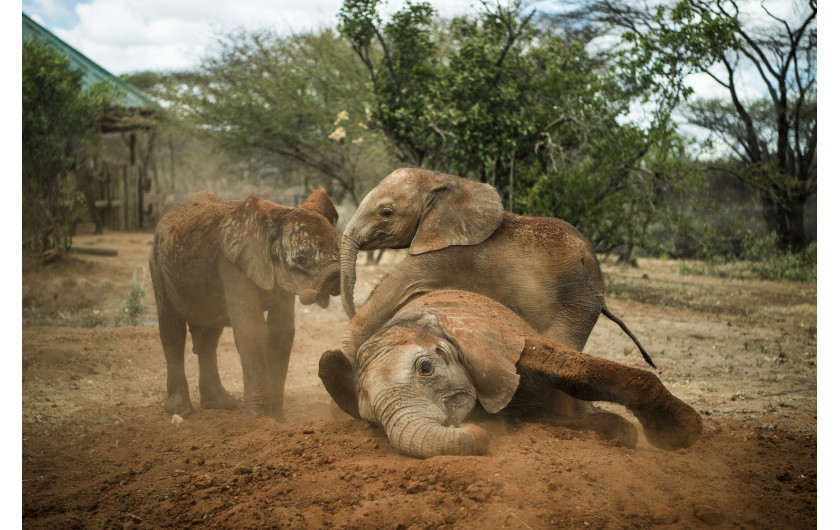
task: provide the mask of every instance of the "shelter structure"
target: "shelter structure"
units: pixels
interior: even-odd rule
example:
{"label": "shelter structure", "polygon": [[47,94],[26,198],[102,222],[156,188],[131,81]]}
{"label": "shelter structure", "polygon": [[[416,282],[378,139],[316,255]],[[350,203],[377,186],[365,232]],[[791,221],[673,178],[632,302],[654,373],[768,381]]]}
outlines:
{"label": "shelter structure", "polygon": [[[94,162],[97,178],[93,185],[92,196],[87,199],[92,206],[91,216],[99,229],[103,227],[115,230],[135,230],[143,227],[144,213],[144,193],[151,188],[147,165],[141,160],[153,158],[148,155],[154,145],[153,138],[160,109],[152,99],[132,85],[112,74],[23,13],[22,40],[38,39],[67,57],[72,68],[83,72],[82,85],[86,88],[103,81],[114,84],[120,96],[99,121],[103,139]],[[141,143],[146,146],[146,156],[141,156]]]}

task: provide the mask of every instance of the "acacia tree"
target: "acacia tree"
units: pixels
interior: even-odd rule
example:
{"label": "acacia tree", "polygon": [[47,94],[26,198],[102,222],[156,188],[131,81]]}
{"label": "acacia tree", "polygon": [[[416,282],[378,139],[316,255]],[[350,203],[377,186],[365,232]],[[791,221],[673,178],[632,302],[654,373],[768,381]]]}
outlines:
{"label": "acacia tree", "polygon": [[388,158],[374,132],[367,130],[366,78],[347,43],[330,29],[319,32],[283,37],[272,31],[234,32],[219,38],[219,54],[207,59],[197,71],[178,74],[152,92],[161,99],[173,102],[173,112],[210,134],[225,149],[259,167],[276,169],[283,175],[295,167],[310,176],[309,183],[324,185],[337,203],[345,197],[358,204],[371,179],[377,177],[382,161]]}
{"label": "acacia tree", "polygon": [[42,252],[54,248],[67,251],[72,243],[72,226],[87,209],[86,199],[76,186],[82,179],[93,179],[92,158],[97,148],[99,137],[98,121],[116,94],[114,87],[103,82],[85,90],[82,85],[82,72],[72,69],[66,56],[36,39],[23,42],[22,59],[22,114],[23,246]]}
{"label": "acacia tree", "polygon": [[[780,245],[786,249],[802,250],[806,243],[803,220],[805,202],[816,192],[816,21],[817,5],[816,0],[796,4],[798,9],[785,20],[762,3],[731,0],[683,0],[640,4],[624,0],[590,0],[581,11],[596,20],[624,30],[624,39],[631,45],[637,79],[669,87],[666,93],[678,99],[691,94],[684,78],[691,73],[703,73],[728,91],[728,100],[696,100],[686,107],[690,122],[705,128],[729,145],[738,162],[737,169],[726,168],[762,196],[766,222],[779,236]],[[746,95],[750,87],[738,78],[752,73],[764,90],[764,97],[753,101]],[[759,26],[755,13],[764,18]],[[747,15],[746,7],[758,8]]]}

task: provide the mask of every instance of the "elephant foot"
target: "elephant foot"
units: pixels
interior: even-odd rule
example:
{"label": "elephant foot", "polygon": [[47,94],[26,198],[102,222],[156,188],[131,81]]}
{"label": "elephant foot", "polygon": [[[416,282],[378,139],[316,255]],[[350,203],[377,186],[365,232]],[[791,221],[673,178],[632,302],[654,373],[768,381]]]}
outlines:
{"label": "elephant foot", "polygon": [[285,417],[282,404],[276,405],[271,409],[270,416],[278,422],[282,423],[285,422]]}
{"label": "elephant foot", "polygon": [[620,447],[635,448],[638,441],[638,433],[634,425],[624,418],[616,414],[604,412],[599,412],[583,418],[555,419],[552,423],[557,425],[576,430],[582,430],[593,431],[603,440],[615,441],[616,445]]}
{"label": "elephant foot", "polygon": [[661,449],[674,450],[688,447],[695,443],[702,433],[702,418],[694,409],[679,400],[667,414],[643,409],[631,409],[642,425],[646,439],[653,445]]}
{"label": "elephant foot", "polygon": [[164,408],[167,413],[176,414],[183,416],[189,414],[193,411],[193,407],[188,395],[180,393],[169,395],[164,404]]}
{"label": "elephant foot", "polygon": [[213,392],[201,392],[201,407],[204,409],[220,409],[233,410],[237,408],[237,401],[226,391],[223,389]]}
{"label": "elephant foot", "polygon": [[245,419],[246,424],[250,424],[259,418],[271,418],[279,422],[283,422],[284,420],[283,408],[282,403],[278,404],[274,404],[258,403],[260,404],[248,403],[247,400],[244,407]]}
{"label": "elephant foot", "polygon": [[246,404],[245,413],[245,423],[249,425],[260,422],[264,419],[272,418],[278,421],[280,421],[275,414],[271,413],[270,410],[263,407],[248,407]]}

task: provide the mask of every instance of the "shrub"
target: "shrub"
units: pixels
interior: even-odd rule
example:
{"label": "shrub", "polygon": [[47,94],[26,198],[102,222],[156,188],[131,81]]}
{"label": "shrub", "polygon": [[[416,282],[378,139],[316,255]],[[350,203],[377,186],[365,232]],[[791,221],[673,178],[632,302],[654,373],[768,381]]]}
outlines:
{"label": "shrub", "polygon": [[745,241],[745,258],[752,263],[751,271],[762,278],[777,281],[790,281],[810,283],[817,283],[817,245],[816,240],[800,253],[788,252],[779,251],[779,236],[774,232],[761,236],[748,232]]}
{"label": "shrub", "polygon": [[146,309],[143,303],[143,298],[145,294],[145,268],[143,268],[143,277],[140,283],[137,282],[136,268],[133,274],[132,283],[128,294],[123,301],[123,308],[124,316],[123,320],[129,325],[138,325],[140,316],[144,314]]}

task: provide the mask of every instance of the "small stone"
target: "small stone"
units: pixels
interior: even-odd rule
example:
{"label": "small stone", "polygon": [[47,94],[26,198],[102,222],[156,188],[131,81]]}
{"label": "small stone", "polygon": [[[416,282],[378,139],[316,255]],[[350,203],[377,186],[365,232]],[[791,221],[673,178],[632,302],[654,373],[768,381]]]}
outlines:
{"label": "small stone", "polygon": [[211,487],[215,483],[212,477],[206,474],[196,477],[193,481],[193,483],[197,489],[203,489]]}
{"label": "small stone", "polygon": [[177,429],[177,427],[181,427],[184,423],[185,421],[183,417],[177,414],[173,414],[171,421],[172,425],[174,425]]}
{"label": "small stone", "polygon": [[694,515],[702,521],[710,525],[717,525],[723,522],[724,518],[723,514],[714,507],[706,504],[700,504],[694,506]]}
{"label": "small stone", "polygon": [[418,493],[426,490],[426,485],[418,481],[411,481],[406,487],[406,492],[410,494]]}
{"label": "small stone", "polygon": [[233,472],[236,476],[237,475],[251,474],[253,469],[251,465],[244,462],[241,462],[234,467]]}
{"label": "small stone", "polygon": [[490,497],[490,492],[485,489],[482,485],[478,484],[472,484],[466,488],[466,497],[477,502],[484,502]]}

